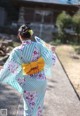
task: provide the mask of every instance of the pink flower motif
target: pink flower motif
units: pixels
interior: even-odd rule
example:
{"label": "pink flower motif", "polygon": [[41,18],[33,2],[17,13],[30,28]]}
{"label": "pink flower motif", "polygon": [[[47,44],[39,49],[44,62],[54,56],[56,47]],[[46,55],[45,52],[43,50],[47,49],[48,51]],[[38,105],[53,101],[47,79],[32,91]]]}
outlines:
{"label": "pink flower motif", "polygon": [[25,43],[30,44],[30,42],[28,41]]}
{"label": "pink flower motif", "polygon": [[32,55],[32,61],[33,61],[39,58],[40,56],[40,54],[38,48],[35,47]]}
{"label": "pink flower motif", "polygon": [[26,79],[22,78],[23,79],[19,78],[18,81],[21,86],[25,81],[25,80]]}
{"label": "pink flower motif", "polygon": [[25,93],[26,93],[25,89],[24,92]]}
{"label": "pink flower motif", "polygon": [[28,91],[24,90],[24,94],[29,105],[32,111],[33,107],[34,108],[37,96],[37,92],[35,91]]}
{"label": "pink flower motif", "polygon": [[32,93],[30,96],[31,97],[33,97]]}
{"label": "pink flower motif", "polygon": [[37,116],[42,116],[42,107],[40,105],[38,108],[38,112]]}
{"label": "pink flower motif", "polygon": [[32,105],[35,105],[34,101],[33,103],[32,101]]}
{"label": "pink flower motif", "polygon": [[26,99],[29,99],[27,96]]}
{"label": "pink flower motif", "polygon": [[42,74],[39,74],[39,77],[42,77]]}
{"label": "pink flower motif", "polygon": [[31,44],[33,42],[30,40],[25,40],[27,41],[23,41],[22,44]]}
{"label": "pink flower motif", "polygon": [[8,66],[8,70],[12,73],[17,73],[18,64],[13,61],[10,61]]}
{"label": "pink flower motif", "polygon": [[37,51],[34,51],[35,56],[37,53],[38,55]]}

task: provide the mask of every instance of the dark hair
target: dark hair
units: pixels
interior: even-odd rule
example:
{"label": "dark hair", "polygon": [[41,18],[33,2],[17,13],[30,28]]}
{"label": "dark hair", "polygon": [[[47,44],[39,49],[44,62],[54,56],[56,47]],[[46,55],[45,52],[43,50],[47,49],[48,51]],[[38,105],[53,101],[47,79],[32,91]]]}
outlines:
{"label": "dark hair", "polygon": [[23,39],[26,39],[31,37],[31,35],[29,31],[30,30],[32,29],[28,26],[24,25],[23,25],[19,28],[18,32]]}

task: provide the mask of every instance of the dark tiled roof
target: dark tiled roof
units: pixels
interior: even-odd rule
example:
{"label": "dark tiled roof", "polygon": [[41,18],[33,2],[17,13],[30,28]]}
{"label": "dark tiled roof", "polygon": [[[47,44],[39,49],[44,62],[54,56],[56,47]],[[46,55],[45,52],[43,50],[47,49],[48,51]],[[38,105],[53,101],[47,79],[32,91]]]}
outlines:
{"label": "dark tiled roof", "polygon": [[22,1],[35,2],[43,3],[56,4],[80,4],[80,2],[77,1],[79,0],[24,0]]}
{"label": "dark tiled roof", "polygon": [[36,2],[49,3],[58,3],[60,1],[58,0],[24,0],[27,1]]}

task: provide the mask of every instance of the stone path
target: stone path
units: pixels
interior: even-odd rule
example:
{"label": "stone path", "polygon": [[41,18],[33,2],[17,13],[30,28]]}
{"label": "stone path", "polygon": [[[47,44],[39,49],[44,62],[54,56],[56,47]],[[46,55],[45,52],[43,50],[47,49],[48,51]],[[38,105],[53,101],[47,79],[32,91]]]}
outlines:
{"label": "stone path", "polygon": [[[59,61],[57,60],[56,64],[52,69],[52,75],[49,77],[47,77],[48,81],[48,85],[45,97],[44,106],[43,116],[80,116],[80,102],[75,92],[66,75]],[[11,106],[11,113],[9,113],[10,115],[7,116],[23,116],[23,102],[21,98],[20,100],[20,95],[15,91],[13,91],[10,87],[6,86],[7,87],[2,86],[4,87],[0,87],[0,108],[5,108],[3,107],[5,104],[6,108],[10,108]],[[11,114],[12,112],[14,114]]]}
{"label": "stone path", "polygon": [[44,116],[80,116],[80,102],[76,94],[69,81],[65,73],[58,60],[57,61],[57,62],[55,66],[53,67],[52,72],[52,77],[48,78],[48,86],[45,98],[44,111]]}
{"label": "stone path", "polygon": [[[5,109],[3,110],[7,109],[7,113],[8,115],[7,116],[16,116],[18,108],[18,104],[20,103],[20,94],[11,87],[7,85],[0,85],[0,113],[2,109]],[[0,114],[0,116],[5,116],[7,115],[2,115]]]}

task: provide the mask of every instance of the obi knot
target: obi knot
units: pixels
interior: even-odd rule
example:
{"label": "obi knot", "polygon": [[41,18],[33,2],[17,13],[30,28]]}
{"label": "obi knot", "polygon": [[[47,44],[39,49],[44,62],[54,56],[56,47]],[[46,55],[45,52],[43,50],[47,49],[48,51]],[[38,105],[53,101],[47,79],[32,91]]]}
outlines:
{"label": "obi knot", "polygon": [[44,68],[45,63],[43,58],[41,57],[39,58],[35,61],[28,63],[22,64],[22,66],[23,74],[27,74],[30,75],[35,74],[43,70]]}

